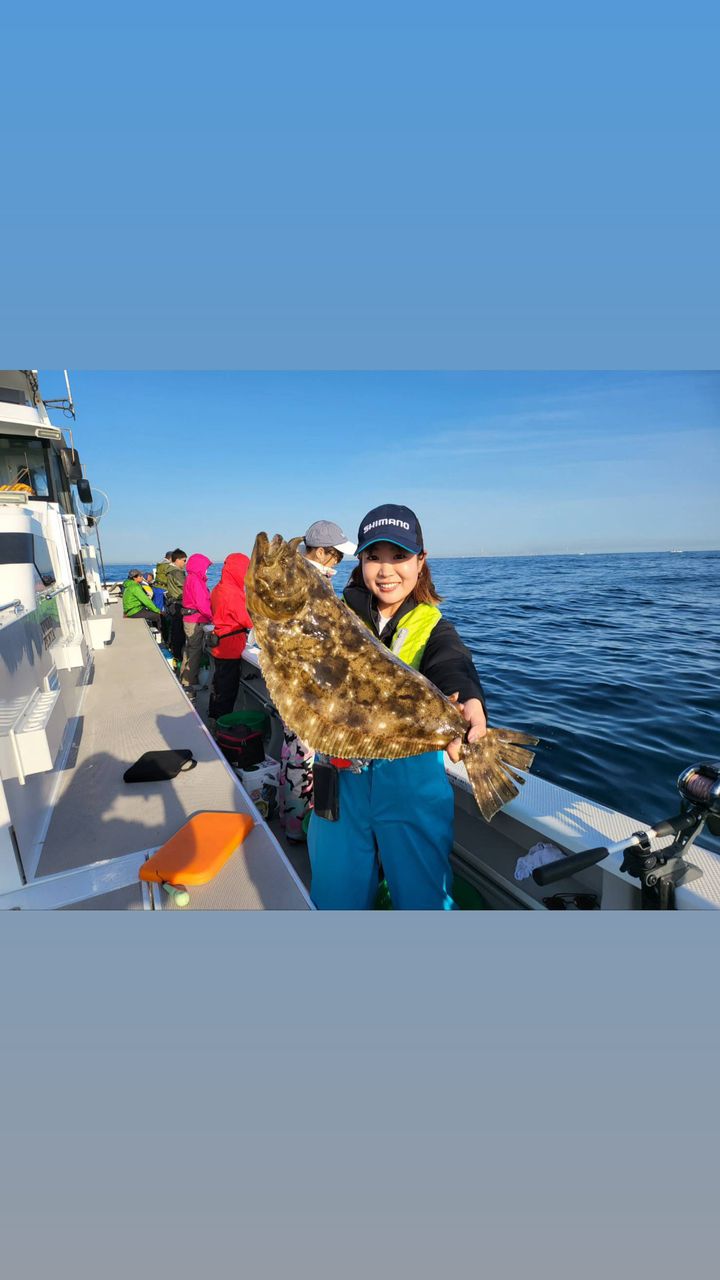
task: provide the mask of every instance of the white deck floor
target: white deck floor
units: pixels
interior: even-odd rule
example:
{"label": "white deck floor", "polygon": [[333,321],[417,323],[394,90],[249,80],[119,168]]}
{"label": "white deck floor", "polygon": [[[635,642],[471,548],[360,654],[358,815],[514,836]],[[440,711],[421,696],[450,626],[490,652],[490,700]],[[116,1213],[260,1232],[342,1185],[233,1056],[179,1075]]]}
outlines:
{"label": "white deck floor", "polygon": [[[307,909],[309,904],[304,888],[266,824],[262,821],[187,699],[144,623],[123,619],[119,607],[113,606],[114,637],[111,645],[95,653],[94,680],[85,693],[77,737],[61,781],[53,815],[39,859],[37,877],[45,877],[102,860],[161,845],[196,811],[219,810],[251,813],[257,825],[213,882],[190,891],[192,908]],[[199,765],[171,781],[129,785],[123,782],[123,772],[146,750],[190,747]]]}

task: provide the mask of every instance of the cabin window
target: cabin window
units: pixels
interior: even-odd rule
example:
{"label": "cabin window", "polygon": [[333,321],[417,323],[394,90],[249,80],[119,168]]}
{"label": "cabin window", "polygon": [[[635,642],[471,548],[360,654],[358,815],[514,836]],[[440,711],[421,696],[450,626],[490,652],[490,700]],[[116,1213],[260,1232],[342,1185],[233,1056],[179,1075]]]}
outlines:
{"label": "cabin window", "polygon": [[71,492],[65,473],[60,461],[60,457],[56,450],[50,446],[46,446],[46,456],[47,470],[54,501],[58,502],[62,510],[68,514],[74,514]]}
{"label": "cabin window", "polygon": [[0,564],[33,564],[39,578],[44,587],[52,586],[57,579],[52,563],[49,546],[46,540],[38,535],[22,532],[1,532],[0,537]]}
{"label": "cabin window", "polygon": [[0,386],[0,402],[25,406],[29,406],[31,402],[24,391],[19,389]]}
{"label": "cabin window", "polygon": [[48,543],[41,537],[33,535],[33,563],[45,587],[55,584],[56,577],[51,558]]}
{"label": "cabin window", "polygon": [[57,502],[65,513],[73,514],[72,499],[69,486],[57,451],[46,442],[32,437],[6,436],[0,438],[0,485],[28,485],[28,498]]}
{"label": "cabin window", "polygon": [[0,485],[28,485],[32,493],[27,496],[47,499],[51,497],[46,462],[46,451],[41,440],[23,437],[0,437]]}

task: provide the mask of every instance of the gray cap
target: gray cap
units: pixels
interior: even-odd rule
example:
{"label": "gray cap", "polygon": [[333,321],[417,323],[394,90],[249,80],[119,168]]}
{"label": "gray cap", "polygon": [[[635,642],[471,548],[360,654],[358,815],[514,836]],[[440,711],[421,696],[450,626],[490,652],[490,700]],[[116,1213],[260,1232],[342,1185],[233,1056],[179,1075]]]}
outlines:
{"label": "gray cap", "polygon": [[355,551],[356,544],[349,540],[339,525],[329,520],[319,520],[311,525],[306,532],[303,540],[307,548],[326,547],[332,547],[344,554],[352,555]]}

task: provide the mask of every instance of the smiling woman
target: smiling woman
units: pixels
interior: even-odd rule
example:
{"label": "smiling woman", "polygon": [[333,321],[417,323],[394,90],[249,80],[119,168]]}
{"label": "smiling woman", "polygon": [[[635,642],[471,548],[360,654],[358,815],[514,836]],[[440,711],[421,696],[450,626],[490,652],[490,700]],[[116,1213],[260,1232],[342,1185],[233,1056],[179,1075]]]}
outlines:
{"label": "smiling woman", "polygon": [[426,554],[413,555],[396,544],[379,542],[371,545],[361,556],[361,565],[354,570],[349,583],[356,586],[364,584],[378,600],[378,612],[383,620],[390,620],[410,593],[417,603],[436,605],[441,602],[431,577]]}
{"label": "smiling woman", "polygon": [[[316,771],[334,769],[331,807],[316,808],[310,823],[308,840],[312,869],[312,893],[316,906],[330,908],[366,908],[372,905],[382,873],[387,880],[395,907],[418,909],[452,909],[450,859],[453,843],[453,798],[440,750],[391,760],[329,761],[316,765]],[[388,503],[369,512],[359,526],[358,541],[359,566],[353,571],[344,595],[344,600],[394,655],[433,681],[449,698],[458,701],[468,726],[466,741],[472,744],[487,732],[482,689],[469,654],[451,624],[443,619],[430,573],[420,523],[413,510]],[[460,739],[447,748],[452,759],[459,759]]]}

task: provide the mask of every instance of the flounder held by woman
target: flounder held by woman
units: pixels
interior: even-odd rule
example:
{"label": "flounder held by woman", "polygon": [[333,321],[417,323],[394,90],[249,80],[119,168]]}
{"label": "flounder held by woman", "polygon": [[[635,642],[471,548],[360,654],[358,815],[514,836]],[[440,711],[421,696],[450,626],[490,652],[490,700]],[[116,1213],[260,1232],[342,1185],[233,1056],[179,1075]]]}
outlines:
{"label": "flounder held by woman", "polygon": [[[297,552],[300,538],[285,542],[278,534],[270,541],[265,533],[257,535],[246,580],[247,604],[261,651],[262,672],[271,696],[285,723],[316,750],[338,758],[392,759],[445,749],[456,739],[464,739],[468,726],[459,707],[419,672],[412,669],[383,646],[353,612],[335,594],[330,584],[311,569]],[[493,727],[477,742],[462,741],[461,753],[479,809],[488,821],[517,794],[524,779],[514,770],[530,768],[534,755],[528,748],[538,740],[522,732]]]}

